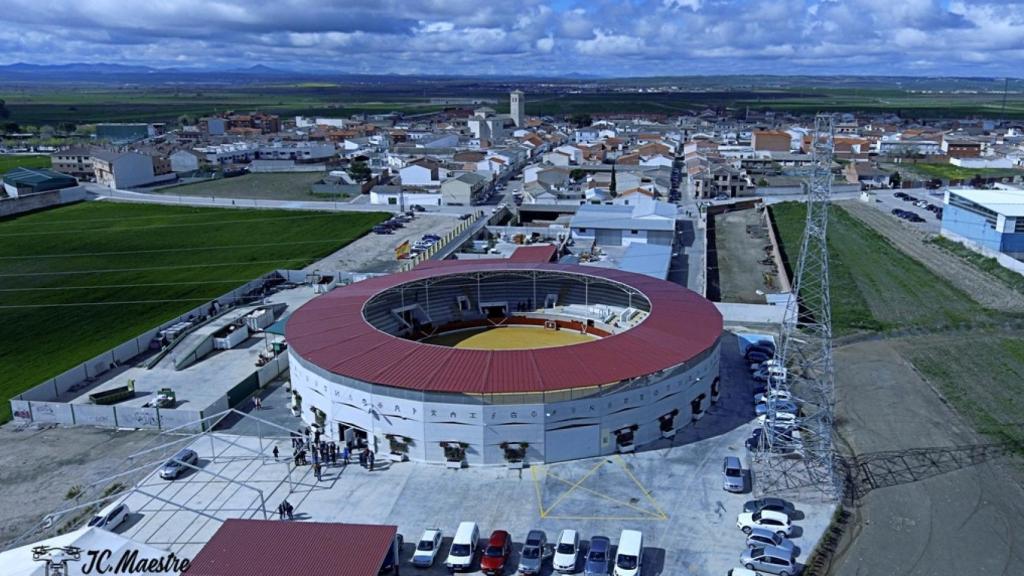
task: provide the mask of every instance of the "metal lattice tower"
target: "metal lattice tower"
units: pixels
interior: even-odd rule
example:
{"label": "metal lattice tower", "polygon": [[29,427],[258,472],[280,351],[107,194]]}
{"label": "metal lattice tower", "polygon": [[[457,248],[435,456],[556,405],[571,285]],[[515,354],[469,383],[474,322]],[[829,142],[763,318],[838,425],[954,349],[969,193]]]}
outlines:
{"label": "metal lattice tower", "polygon": [[[832,179],[831,169],[834,146],[833,116],[820,114],[816,117],[812,145],[812,169],[809,177],[806,202],[807,216],[794,280],[792,297],[788,303],[779,343],[768,382],[767,414],[762,429],[762,441],[753,456],[760,467],[758,492],[767,493],[813,485],[832,497],[838,496],[833,444],[834,377],[827,235]],[[786,422],[783,407],[787,393],[801,408],[796,422]]]}

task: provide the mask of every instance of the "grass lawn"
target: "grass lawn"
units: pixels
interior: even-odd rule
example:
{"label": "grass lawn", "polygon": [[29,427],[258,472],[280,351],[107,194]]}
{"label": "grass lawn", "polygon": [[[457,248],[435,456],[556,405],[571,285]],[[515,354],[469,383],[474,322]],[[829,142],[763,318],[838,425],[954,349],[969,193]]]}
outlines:
{"label": "grass lawn", "polygon": [[6,399],[161,323],[268,271],[280,268],[299,268],[355,240],[387,216],[380,213],[322,213],[177,207],[91,202],[0,221],[0,343],[0,399],[0,423],[11,417]]}
{"label": "grass lawn", "polygon": [[312,194],[310,186],[323,178],[324,174],[320,172],[300,172],[296,173],[266,173],[246,174],[235,177],[181,185],[161,189],[157,192],[173,195],[231,198],[245,198],[287,200],[324,200],[329,198]]}
{"label": "grass lawn", "polygon": [[[852,217],[839,207],[833,206],[828,230],[831,280],[831,294],[834,334],[842,335],[865,330],[888,330],[909,327],[937,327],[967,323],[987,316],[987,312],[965,294],[893,246],[875,231]],[[779,233],[789,268],[796,266],[806,210],[804,204],[787,202],[770,207]]]}
{"label": "grass lawn", "polygon": [[973,333],[969,336],[957,334],[928,336],[897,341],[897,349],[923,373],[977,430],[995,440],[1011,443],[1018,452],[1024,452],[1024,348],[1024,341],[1020,336],[994,333]]}
{"label": "grass lawn", "polygon": [[50,156],[44,155],[0,155],[0,175],[16,167],[35,168],[51,168],[51,160]]}
{"label": "grass lawn", "polygon": [[1012,177],[1016,175],[1024,176],[1024,171],[1011,169],[990,169],[965,168],[947,164],[903,164],[902,168],[912,170],[928,178],[939,178],[945,180],[972,180],[976,175],[985,178],[995,178]]}

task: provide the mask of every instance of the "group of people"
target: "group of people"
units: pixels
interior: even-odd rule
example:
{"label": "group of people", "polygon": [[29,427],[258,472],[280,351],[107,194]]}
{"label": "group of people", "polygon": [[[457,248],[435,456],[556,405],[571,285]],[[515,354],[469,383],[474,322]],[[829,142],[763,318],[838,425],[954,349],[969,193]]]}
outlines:
{"label": "group of people", "polygon": [[[343,466],[348,466],[353,451],[347,442],[339,446],[336,442],[323,440],[319,429],[312,430],[308,427],[291,434],[294,466],[312,465],[314,473],[318,481],[322,479],[323,466],[336,466],[340,461]],[[374,470],[375,454],[371,449],[365,448],[359,452],[359,464],[370,471]],[[278,458],[279,451],[275,446],[274,451],[274,458]]]}
{"label": "group of people", "polygon": [[279,519],[283,520],[286,518],[289,520],[294,520],[293,507],[286,499],[278,506],[277,511],[279,515]]}

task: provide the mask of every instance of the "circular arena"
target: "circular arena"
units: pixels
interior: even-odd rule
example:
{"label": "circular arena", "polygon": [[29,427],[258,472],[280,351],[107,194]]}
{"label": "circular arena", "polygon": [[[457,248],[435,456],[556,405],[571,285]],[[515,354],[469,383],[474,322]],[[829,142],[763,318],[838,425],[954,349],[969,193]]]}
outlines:
{"label": "circular arena", "polygon": [[723,319],[712,303],[679,285],[646,276],[605,268],[497,261],[448,261],[358,282],[316,298],[295,311],[286,325],[292,388],[304,418],[327,429],[331,436],[373,448],[378,456],[460,465],[560,461],[641,449],[697,420],[718,396],[719,343]]}

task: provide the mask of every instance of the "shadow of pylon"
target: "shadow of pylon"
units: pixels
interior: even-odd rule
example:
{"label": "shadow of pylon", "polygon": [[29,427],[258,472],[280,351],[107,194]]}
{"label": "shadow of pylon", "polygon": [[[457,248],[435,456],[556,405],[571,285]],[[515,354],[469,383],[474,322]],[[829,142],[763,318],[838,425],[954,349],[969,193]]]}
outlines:
{"label": "shadow of pylon", "polygon": [[970,467],[1005,456],[1013,452],[1014,446],[1008,443],[985,443],[947,447],[935,447],[865,453],[852,456],[837,456],[836,471],[844,480],[844,498],[855,503],[874,490],[916,482]]}

